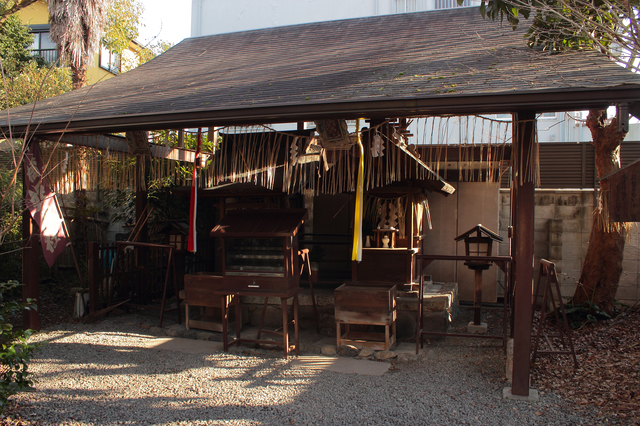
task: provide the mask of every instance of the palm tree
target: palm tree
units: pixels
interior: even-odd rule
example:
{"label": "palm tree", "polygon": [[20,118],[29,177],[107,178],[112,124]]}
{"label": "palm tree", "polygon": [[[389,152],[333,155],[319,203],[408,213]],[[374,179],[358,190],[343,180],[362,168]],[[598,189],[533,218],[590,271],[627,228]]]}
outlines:
{"label": "palm tree", "polygon": [[68,63],[71,68],[73,85],[74,89],[83,87],[86,83],[86,74],[88,64],[93,61],[95,54],[99,49],[101,40],[107,20],[107,11],[111,1],[107,0],[48,0],[50,35],[51,39],[57,44],[61,61]]}

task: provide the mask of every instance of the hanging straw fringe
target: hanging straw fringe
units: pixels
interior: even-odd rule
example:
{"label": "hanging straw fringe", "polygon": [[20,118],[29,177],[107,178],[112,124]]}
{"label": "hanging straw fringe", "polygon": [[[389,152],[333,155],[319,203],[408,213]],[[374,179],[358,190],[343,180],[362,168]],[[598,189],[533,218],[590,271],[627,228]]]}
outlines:
{"label": "hanging straw fringe", "polygon": [[[506,145],[510,142],[512,123],[478,116],[416,118],[414,126],[417,130],[415,151],[418,157],[410,158],[405,138],[397,133],[398,125],[387,121],[367,129],[361,134],[364,150],[364,189],[369,190],[406,179],[431,179],[435,178],[419,163],[422,162],[437,174],[447,179],[447,161],[458,160],[458,178],[462,181],[498,181],[505,170]],[[324,150],[314,139],[295,133],[280,132],[265,126],[219,128],[215,131],[227,130],[220,145],[215,141],[207,165],[200,170],[199,188],[212,188],[225,183],[250,183],[274,190],[279,184],[284,193],[297,193],[332,194],[354,192],[356,188],[359,151],[355,145],[344,149]],[[53,143],[42,143],[43,155],[48,159],[46,169],[54,191],[64,194],[81,189],[133,190],[144,183],[143,176],[136,176],[135,157],[127,153],[76,146],[63,146]],[[154,185],[190,186],[191,182],[187,163],[161,158],[151,158],[148,174]],[[533,179],[538,183],[537,148],[520,158],[525,164],[526,175],[522,179]],[[158,133],[153,142],[166,146],[174,136],[167,131]],[[384,148],[379,156],[372,156],[373,135],[378,135]],[[457,146],[457,158],[448,158],[451,146]],[[292,143],[296,137],[296,157],[291,155]],[[281,175],[282,181],[275,181]]]}

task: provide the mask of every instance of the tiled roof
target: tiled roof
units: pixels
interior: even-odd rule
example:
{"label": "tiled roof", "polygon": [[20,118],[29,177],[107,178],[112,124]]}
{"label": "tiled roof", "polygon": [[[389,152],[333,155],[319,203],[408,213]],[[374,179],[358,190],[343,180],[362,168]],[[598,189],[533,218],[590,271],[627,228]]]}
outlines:
{"label": "tiled roof", "polygon": [[[35,109],[33,121],[41,132],[56,132],[67,126],[69,131],[119,131],[130,129],[174,128],[218,125],[304,121],[330,117],[353,118],[359,117],[380,118],[428,114],[506,112],[526,109],[553,111],[583,109],[616,103],[637,101],[640,97],[640,77],[617,65],[598,52],[582,51],[553,55],[528,49],[524,37],[525,24],[518,32],[492,21],[483,20],[477,8],[460,8],[449,10],[382,16],[284,27],[187,39],[146,64],[102,83],[40,102]],[[11,124],[20,126],[29,122],[32,106],[24,106],[11,112]],[[0,127],[6,126],[6,114],[0,114]]]}

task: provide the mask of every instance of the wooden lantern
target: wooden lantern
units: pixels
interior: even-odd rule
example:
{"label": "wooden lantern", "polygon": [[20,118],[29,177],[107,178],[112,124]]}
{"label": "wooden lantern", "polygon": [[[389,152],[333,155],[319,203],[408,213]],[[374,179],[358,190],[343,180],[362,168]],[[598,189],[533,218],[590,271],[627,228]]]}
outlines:
{"label": "wooden lantern", "polygon": [[[494,232],[480,224],[455,238],[455,241],[459,241],[464,240],[466,256],[487,257],[492,255],[492,251],[493,241],[503,241],[503,238]],[[465,263],[470,269],[487,269],[491,265],[490,261],[483,260],[479,259],[478,261],[469,261]]]}
{"label": "wooden lantern", "polygon": [[164,231],[167,235],[167,244],[173,246],[176,252],[186,252],[188,245],[188,226],[179,222],[171,221],[168,226],[164,228]]}
{"label": "wooden lantern", "polygon": [[455,238],[456,241],[464,240],[465,246],[466,256],[473,257],[478,257],[478,260],[468,260],[464,263],[468,268],[475,271],[474,288],[474,322],[468,326],[472,328],[475,327],[486,332],[486,324],[481,323],[482,284],[482,271],[489,269],[492,262],[486,258],[492,256],[492,249],[493,241],[503,241],[502,237],[479,223],[473,228]]}

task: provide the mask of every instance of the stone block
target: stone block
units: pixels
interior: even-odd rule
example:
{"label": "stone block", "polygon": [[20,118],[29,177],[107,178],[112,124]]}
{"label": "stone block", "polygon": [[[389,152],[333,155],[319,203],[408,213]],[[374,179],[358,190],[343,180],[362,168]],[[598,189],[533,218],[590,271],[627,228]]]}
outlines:
{"label": "stone block", "polygon": [[637,274],[638,270],[638,259],[636,258],[628,258],[630,259],[625,259],[622,261],[623,273],[632,274]]}
{"label": "stone block", "polygon": [[417,315],[412,312],[402,311],[397,311],[396,330],[398,340],[399,339],[403,339],[415,336],[416,332],[416,319]]}
{"label": "stone block", "polygon": [[358,354],[358,357],[363,358],[367,358],[373,355],[376,352],[372,349],[367,347],[363,347]]}
{"label": "stone block", "polygon": [[165,332],[164,328],[159,327],[155,326],[151,326],[149,329],[150,332],[157,335],[164,334],[165,334]]}
{"label": "stone block", "polygon": [[167,336],[176,337],[183,337],[185,333],[186,329],[185,331],[184,326],[180,326],[182,327],[179,329],[178,329],[171,327],[166,330],[166,334]]}
{"label": "stone block", "polygon": [[548,218],[537,218],[537,216],[534,220],[534,233],[540,232],[546,234],[548,231]]}
{"label": "stone block", "polygon": [[556,195],[552,193],[545,191],[536,191],[534,197],[534,203],[536,207],[536,211],[540,207],[547,206],[551,205],[551,206],[555,205],[556,199]]}
{"label": "stone block", "polygon": [[423,309],[426,311],[441,311],[446,309],[449,307],[450,301],[449,297],[445,295],[440,296],[425,296],[423,304]]}
{"label": "stone block", "polygon": [[556,264],[556,271],[558,275],[558,279],[561,280],[561,275],[563,271],[563,261],[560,259],[548,259],[551,260]]}
{"label": "stone block", "polygon": [[563,205],[559,206],[556,206],[556,218],[561,219],[566,219],[573,220],[578,219],[584,217],[587,210],[581,205],[571,205],[569,206]]}
{"label": "stone block", "polygon": [[567,274],[575,273],[575,271],[578,271],[578,277],[582,267],[583,263],[583,259],[573,258],[568,258],[563,255],[562,263],[563,261],[563,272]]}
{"label": "stone block", "polygon": [[575,292],[576,287],[577,283],[573,283],[571,284],[567,284],[560,287],[562,297],[565,298],[571,298]]}
{"label": "stone block", "polygon": [[397,309],[399,311],[417,311],[418,306],[417,293],[416,291],[415,297],[396,297]]}
{"label": "stone block", "polygon": [[397,355],[394,351],[388,350],[382,350],[384,351],[379,351],[375,352],[374,357],[375,359],[380,360],[387,360],[395,358]]}
{"label": "stone block", "polygon": [[448,329],[450,322],[450,315],[446,312],[425,312],[423,316],[423,330],[428,331],[446,333]]}
{"label": "stone block", "polygon": [[482,323],[478,325],[477,325],[473,322],[469,322],[467,328],[467,332],[470,334],[486,334],[487,332],[488,326],[487,328],[487,323]]}
{"label": "stone block", "polygon": [[510,207],[508,204],[506,205],[503,204],[500,208],[499,212],[500,216],[500,219],[509,219],[510,215]]}
{"label": "stone block", "polygon": [[195,339],[199,331],[192,329],[184,332],[183,338],[194,339]]}
{"label": "stone block", "polygon": [[417,360],[418,356],[414,352],[413,354],[405,353],[399,353],[397,356],[397,362],[400,363],[404,363],[411,362]]}
{"label": "stone block", "polygon": [[625,300],[629,301],[633,301],[634,304],[638,299],[638,289],[637,284],[633,286],[619,286],[616,293],[615,299],[619,301]]}
{"label": "stone block", "polygon": [[560,245],[550,245],[548,251],[548,257],[547,259],[555,262],[555,261],[563,259],[562,258],[563,253],[562,246]]}
{"label": "stone block", "polygon": [[548,231],[544,230],[537,230],[535,231],[534,232],[534,246],[539,245],[547,245],[549,242],[549,238]]}
{"label": "stone block", "polygon": [[511,253],[510,252],[508,245],[502,244],[499,247],[498,251],[498,255],[503,256],[507,256]]}
{"label": "stone block", "polygon": [[544,244],[545,245],[534,245],[534,257],[537,259],[548,259],[549,257],[549,249],[548,245]]}
{"label": "stone block", "polygon": [[583,248],[580,244],[572,243],[566,243],[561,247],[563,247],[562,254],[562,258],[567,260],[572,259],[580,260],[580,264],[584,258]]}
{"label": "stone block", "polygon": [[581,233],[586,231],[590,232],[590,227],[591,229],[590,222],[586,223],[584,219],[576,219],[572,220],[562,220],[562,233]]}
{"label": "stone block", "polygon": [[552,203],[547,205],[536,205],[535,210],[535,218],[538,219],[546,219],[544,220],[553,219],[555,216],[555,207]]}
{"label": "stone block", "polygon": [[564,221],[562,219],[550,218],[548,222],[548,228],[550,233],[562,233],[564,229],[563,228],[563,223]]}
{"label": "stone block", "polygon": [[516,395],[512,394],[512,387],[505,387],[503,390],[503,399],[508,399],[521,401],[532,402],[539,402],[539,395],[537,390],[533,389],[529,389],[528,395],[524,396]]}
{"label": "stone block", "polygon": [[213,335],[213,333],[209,332],[198,332],[196,335],[196,339],[199,340],[209,340]]}
{"label": "stone block", "polygon": [[321,354],[325,356],[335,356],[337,352],[336,351],[336,346],[334,345],[323,345],[321,349]]}
{"label": "stone block", "polygon": [[637,286],[638,282],[638,277],[637,273],[629,273],[625,271],[624,270],[620,277],[619,284],[619,286]]}
{"label": "stone block", "polygon": [[341,346],[337,347],[336,353],[340,356],[349,357],[354,357],[358,355],[360,351],[356,346],[350,345],[339,345]]}

